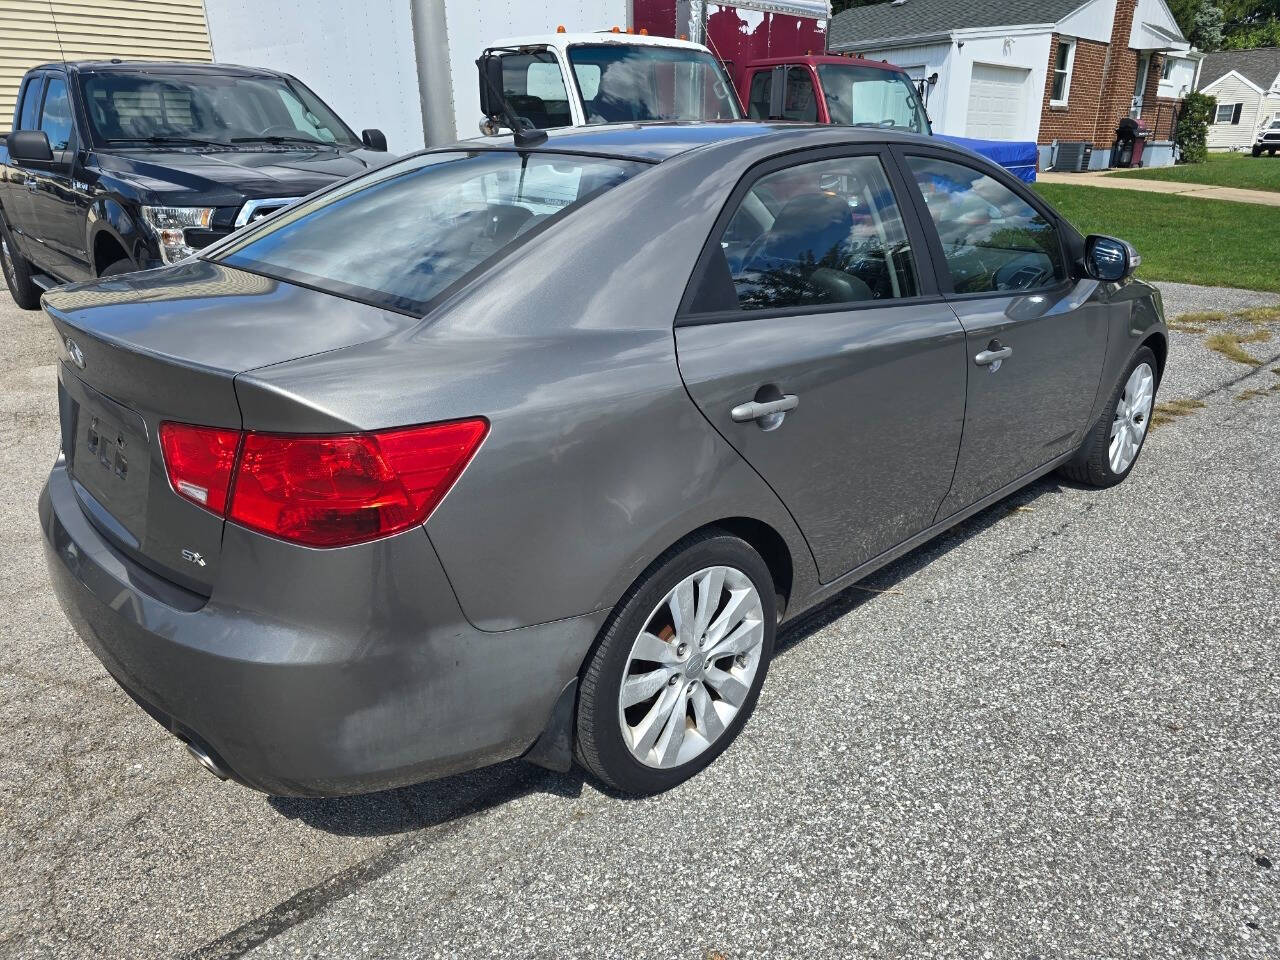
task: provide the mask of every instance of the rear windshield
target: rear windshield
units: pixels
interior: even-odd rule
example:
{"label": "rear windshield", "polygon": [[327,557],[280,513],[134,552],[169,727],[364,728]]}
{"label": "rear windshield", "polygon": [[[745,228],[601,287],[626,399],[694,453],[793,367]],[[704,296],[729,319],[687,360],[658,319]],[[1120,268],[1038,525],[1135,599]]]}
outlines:
{"label": "rear windshield", "polygon": [[290,208],[213,254],[211,259],[267,276],[304,285],[419,317],[445,289],[539,226],[565,214],[595,194],[619,184],[648,165],[641,162],[567,155],[485,151],[423,154],[392,164]]}

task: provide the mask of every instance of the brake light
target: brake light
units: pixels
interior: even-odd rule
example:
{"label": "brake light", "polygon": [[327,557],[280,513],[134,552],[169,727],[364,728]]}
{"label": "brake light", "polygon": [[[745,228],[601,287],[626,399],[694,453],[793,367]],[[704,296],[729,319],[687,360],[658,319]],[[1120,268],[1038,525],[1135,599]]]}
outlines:
{"label": "brake light", "polygon": [[186,493],[176,480],[167,443],[164,449],[171,482],[179,493],[242,525],[285,540],[317,547],[345,546],[386,536],[423,523],[464,470],[488,431],[488,421],[479,418],[376,432],[338,435],[243,434],[175,424],[162,425],[162,444],[166,426],[180,436],[213,433],[234,437],[228,479],[234,474],[233,490],[228,501],[226,484],[216,504],[211,492],[206,502]]}
{"label": "brake light", "polygon": [[159,435],[166,469],[171,486],[181,496],[220,515],[224,513],[241,435],[240,431],[165,422],[160,425]]}

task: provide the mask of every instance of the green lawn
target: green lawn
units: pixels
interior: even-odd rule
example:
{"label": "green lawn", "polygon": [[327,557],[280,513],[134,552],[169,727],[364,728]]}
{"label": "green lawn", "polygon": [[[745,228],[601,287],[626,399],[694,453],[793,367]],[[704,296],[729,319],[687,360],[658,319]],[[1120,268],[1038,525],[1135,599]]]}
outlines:
{"label": "green lawn", "polygon": [[1248,153],[1213,153],[1206,163],[1127,171],[1110,175],[1116,177],[1167,181],[1280,192],[1280,155],[1271,157],[1264,153],[1260,158],[1254,158]]}
{"label": "green lawn", "polygon": [[[1036,189],[1084,234],[1099,233],[1119,237],[1132,243],[1143,257],[1139,278],[1280,292],[1280,208],[1162,194],[1074,185],[1036,184]],[[1273,165],[1280,169],[1280,156]]]}

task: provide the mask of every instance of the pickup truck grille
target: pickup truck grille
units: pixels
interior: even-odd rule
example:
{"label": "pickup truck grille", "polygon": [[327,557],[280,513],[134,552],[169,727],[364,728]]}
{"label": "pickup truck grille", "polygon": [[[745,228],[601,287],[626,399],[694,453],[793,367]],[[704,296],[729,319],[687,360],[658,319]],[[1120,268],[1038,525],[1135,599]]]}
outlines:
{"label": "pickup truck grille", "polygon": [[240,210],[235,221],[235,227],[238,228],[257,221],[292,203],[299,198],[292,197],[288,198],[266,198],[247,201]]}

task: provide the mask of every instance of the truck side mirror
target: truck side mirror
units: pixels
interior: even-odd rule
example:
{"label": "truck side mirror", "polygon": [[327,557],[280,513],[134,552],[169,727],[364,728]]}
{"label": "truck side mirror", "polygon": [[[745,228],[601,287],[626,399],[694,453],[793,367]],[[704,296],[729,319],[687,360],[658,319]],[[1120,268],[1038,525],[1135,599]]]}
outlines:
{"label": "truck side mirror", "polygon": [[7,145],[10,157],[17,161],[40,162],[52,162],[53,156],[47,134],[42,130],[21,130],[10,133],[7,140]]}
{"label": "truck side mirror", "polygon": [[388,148],[386,138],[384,134],[381,130],[374,128],[363,129],[361,135],[361,139],[363,144],[367,149],[380,152],[386,152]]}
{"label": "truck side mirror", "polygon": [[502,120],[504,113],[504,105],[502,101],[503,82],[502,57],[498,54],[486,51],[477,62],[479,73],[479,88],[481,111],[487,119]]}

